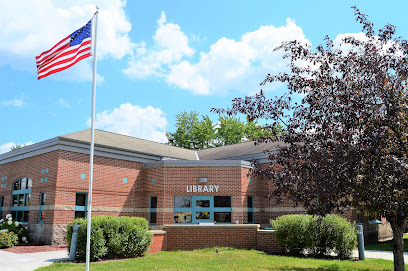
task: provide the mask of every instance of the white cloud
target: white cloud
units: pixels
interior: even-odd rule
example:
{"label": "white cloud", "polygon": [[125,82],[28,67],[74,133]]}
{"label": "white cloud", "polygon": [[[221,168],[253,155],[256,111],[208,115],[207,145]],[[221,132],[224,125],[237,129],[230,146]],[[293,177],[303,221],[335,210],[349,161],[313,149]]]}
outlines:
{"label": "white cloud", "polygon": [[34,144],[32,141],[28,141],[30,142],[22,143],[17,143],[11,142],[0,145],[0,154],[8,152],[12,149],[11,148],[17,145],[24,146],[24,145],[26,146]]}
{"label": "white cloud", "polygon": [[153,35],[154,45],[152,48],[147,48],[145,42],[142,42],[136,46],[135,50],[134,59],[129,62],[129,67],[124,71],[128,76],[138,78],[145,78],[153,75],[162,76],[166,73],[164,69],[168,69],[168,65],[179,62],[184,56],[191,56],[194,54],[194,50],[188,45],[188,37],[181,30],[179,25],[171,23],[167,23],[166,15],[163,11],[157,22],[158,26],[154,37]]}
{"label": "white cloud", "polygon": [[[56,73],[52,75],[52,79],[55,80],[73,80],[79,82],[83,82],[92,81],[93,72],[92,67],[92,60],[93,59],[89,58],[75,64],[75,65],[61,72]],[[104,77],[100,75],[97,72],[96,77],[96,81],[97,85],[101,85],[104,81]]]}
{"label": "white cloud", "polygon": [[66,108],[70,108],[71,106],[65,99],[61,98],[59,98],[56,103]]}
{"label": "white cloud", "polygon": [[[342,50],[343,54],[345,54],[349,53],[351,49],[356,49],[356,47],[350,44],[344,43],[343,40],[347,37],[352,37],[356,39],[357,40],[365,42],[369,39],[363,32],[358,32],[360,33],[346,33],[338,34],[334,40],[333,41],[333,48]],[[377,43],[378,48],[382,48],[379,50],[384,54],[388,54],[387,50],[392,46],[395,46],[396,51],[394,52],[394,56],[399,57],[403,55],[403,51],[399,44],[394,41],[390,40],[386,44],[382,44],[382,42],[378,40],[378,36],[374,36],[375,40]],[[364,48],[359,48],[362,49]]]}
{"label": "white cloud", "polygon": [[[295,40],[311,44],[305,37],[301,28],[297,26],[293,20],[287,19],[286,26],[277,27],[273,26],[262,26],[257,30],[242,35],[240,40],[229,39],[224,36],[211,46],[209,52],[201,52],[199,61],[195,63],[187,61],[170,66],[170,71],[167,77],[167,82],[178,87],[189,90],[196,94],[211,95],[218,93],[224,93],[229,90],[238,90],[244,92],[251,92],[259,89],[259,83],[265,78],[268,73],[277,73],[287,69],[288,60],[282,60],[282,53],[273,50],[284,41]],[[265,87],[270,89],[276,86],[268,85]]]}
{"label": "white cloud", "polygon": [[10,151],[12,147],[16,145],[14,142],[8,142],[10,143],[6,143],[2,145],[0,145],[0,154],[3,153]]}
{"label": "white cloud", "polygon": [[[238,40],[222,37],[215,43],[211,45],[208,52],[200,52],[198,61],[186,59],[194,54],[194,50],[188,46],[188,37],[183,33],[178,25],[167,23],[163,12],[158,22],[158,28],[154,37],[155,44],[149,47],[143,42],[138,46],[135,54],[142,58],[129,63],[129,68],[124,72],[131,77],[144,78],[152,75],[164,78],[168,84],[187,90],[199,95],[211,95],[223,93],[230,90],[237,90],[249,93],[259,90],[259,84],[268,73],[276,73],[287,69],[288,60],[282,60],[282,52],[275,52],[274,49],[284,41],[295,40],[310,44],[300,27],[295,24],[294,20],[287,19],[286,26],[262,26],[257,30],[246,33]],[[180,45],[178,52],[171,46],[165,47],[166,42]],[[278,86],[272,84],[265,87],[269,90]],[[158,36],[163,37],[159,40]]]}
{"label": "white cloud", "polygon": [[8,100],[0,101],[1,106],[2,105],[9,106],[20,107],[24,105],[25,103],[23,98],[14,98],[10,100]]}
{"label": "white cloud", "polygon": [[[10,65],[14,68],[36,72],[34,57],[44,51],[49,49],[59,41],[84,25],[93,15],[95,11],[95,1],[89,0],[60,1],[56,0],[39,0],[27,1],[18,0],[14,1],[1,1],[0,18],[0,34],[2,38],[0,42],[0,65]],[[126,16],[124,9],[127,1],[113,0],[101,0],[96,2],[100,8],[100,12],[98,24],[98,35],[97,54],[99,60],[108,56],[119,59],[132,52],[134,45],[129,39],[128,34],[131,29],[131,25]],[[82,61],[82,66],[87,66],[87,68],[76,69],[75,76],[65,73],[61,76],[66,80],[91,80],[92,75],[84,77],[84,70],[91,71],[91,59]],[[53,78],[58,78],[53,74]]]}
{"label": "white cloud", "polygon": [[333,47],[336,49],[340,49],[345,53],[349,52],[352,48],[353,47],[352,45],[343,43],[343,39],[347,37],[353,37],[358,40],[365,41],[369,40],[368,39],[368,37],[362,32],[358,33],[346,33],[338,34],[334,40],[333,41]]}
{"label": "white cloud", "polygon": [[[165,135],[165,130],[167,126],[167,120],[164,113],[161,109],[150,106],[143,108],[137,105],[133,105],[129,103],[123,104],[111,111],[106,110],[101,113],[96,114],[95,128],[102,129],[108,131],[131,136],[163,143],[167,142],[167,139]],[[90,126],[90,120],[88,120],[88,126]]]}

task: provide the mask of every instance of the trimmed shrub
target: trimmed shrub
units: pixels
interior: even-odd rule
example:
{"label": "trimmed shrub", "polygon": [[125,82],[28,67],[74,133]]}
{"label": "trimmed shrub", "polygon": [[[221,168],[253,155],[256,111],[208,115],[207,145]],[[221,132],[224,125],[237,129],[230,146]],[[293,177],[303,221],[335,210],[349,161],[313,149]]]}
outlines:
{"label": "trimmed shrub", "polygon": [[342,259],[351,258],[353,249],[357,247],[357,232],[354,224],[352,224],[345,219],[337,216],[335,216],[332,219],[333,223],[335,223],[336,229],[333,241],[335,246],[333,248],[335,253]]}
{"label": "trimmed shrub", "polygon": [[357,245],[357,238],[356,231],[353,225],[344,218],[336,215],[328,215],[324,217],[316,216],[311,218],[308,229],[308,253],[314,256],[328,255],[332,252],[334,252],[338,255],[340,259],[350,258],[352,251]]}
{"label": "trimmed shrub", "polygon": [[148,224],[147,219],[135,217],[125,217],[109,217],[108,222],[104,228],[107,241],[108,253],[108,258],[124,258],[135,257],[144,254],[147,250],[152,241],[152,234],[148,230]]}
{"label": "trimmed shrub", "polygon": [[286,215],[277,218],[276,220],[272,220],[270,221],[272,228],[276,231],[275,235],[279,245],[287,250],[289,254],[294,255],[300,255],[307,246],[307,235],[308,227],[311,216],[309,215]]}
{"label": "trimmed shrub", "polygon": [[5,248],[12,247],[18,244],[18,235],[13,232],[2,230],[4,231],[0,231],[0,248]]}
{"label": "trimmed shrub", "polygon": [[[122,216],[118,217],[106,216],[97,216],[92,218],[91,237],[91,260],[97,260],[103,258],[126,258],[139,256],[144,254],[147,250],[149,245],[151,244],[153,235],[148,230],[148,223],[146,219],[137,217],[130,217]],[[67,233],[68,251],[70,247],[73,225],[77,224],[81,225],[78,231],[77,256],[78,259],[84,259],[86,255],[86,231],[87,223],[85,219],[75,219],[68,224]]]}
{"label": "trimmed shrub", "polygon": [[[92,220],[91,234],[90,255],[90,259],[94,261],[102,258],[106,256],[107,252],[106,244],[106,240],[104,237],[103,231],[100,227],[100,217],[93,217]],[[73,227],[74,223],[80,225],[77,235],[77,243],[76,258],[81,260],[86,258],[86,253],[87,231],[87,220],[82,218],[76,219],[70,222],[67,227],[67,234],[68,252],[70,249]]]}
{"label": "trimmed shrub", "polygon": [[[356,231],[353,225],[345,219],[336,215],[328,215],[324,217],[320,216],[300,215],[287,215],[271,221],[272,225],[277,232],[276,237],[280,246],[288,250],[291,255],[297,255],[303,252],[311,255],[320,257],[324,255],[329,255],[334,251],[340,259],[350,258],[353,249],[357,246],[357,240]],[[295,246],[298,241],[299,245]]]}

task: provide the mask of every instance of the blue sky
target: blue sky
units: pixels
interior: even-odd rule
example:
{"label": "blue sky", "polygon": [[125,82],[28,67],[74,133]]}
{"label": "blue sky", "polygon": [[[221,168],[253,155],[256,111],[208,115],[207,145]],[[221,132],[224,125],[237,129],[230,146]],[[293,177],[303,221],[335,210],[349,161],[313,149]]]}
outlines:
{"label": "blue sky", "polygon": [[[276,73],[287,69],[280,52],[273,52],[273,48],[285,40],[299,40],[310,43],[313,48],[322,43],[325,35],[338,40],[346,33],[360,33],[362,28],[355,21],[353,11],[350,7],[355,4],[373,20],[376,30],[388,22],[397,25],[397,35],[407,38],[408,23],[405,12],[408,7],[407,1],[288,1],[211,1],[140,1],[98,0],[55,1],[47,0],[25,1],[14,1],[0,0],[0,79],[2,83],[0,90],[0,114],[1,118],[0,153],[8,151],[15,144],[29,144],[88,128],[91,108],[92,58],[87,58],[68,70],[37,80],[35,64],[35,57],[86,23],[93,15],[95,4],[100,7],[97,50],[98,62],[98,78],[96,100],[96,128],[161,142],[166,142],[165,131],[175,131],[175,115],[183,111],[195,111],[209,115],[215,122],[218,116],[210,112],[211,107],[228,107],[233,98],[252,94],[260,89],[259,84],[268,73]],[[267,85],[267,96],[272,97],[286,91],[283,85]]]}

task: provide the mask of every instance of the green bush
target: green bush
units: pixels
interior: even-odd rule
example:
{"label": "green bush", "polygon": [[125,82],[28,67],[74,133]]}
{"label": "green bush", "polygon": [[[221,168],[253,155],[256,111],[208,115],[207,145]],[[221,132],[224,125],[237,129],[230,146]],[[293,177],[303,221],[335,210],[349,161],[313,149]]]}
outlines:
{"label": "green bush", "polygon": [[[357,241],[356,231],[353,225],[345,219],[336,215],[328,215],[324,217],[319,216],[299,215],[286,215],[270,222],[276,231],[276,237],[280,246],[288,250],[289,253],[294,254],[306,253],[315,256],[329,255],[334,251],[342,260],[351,256],[352,250],[356,247]],[[295,244],[299,241],[299,245]]]}
{"label": "green bush", "polygon": [[286,215],[277,218],[276,220],[271,220],[272,227],[275,231],[275,235],[277,240],[281,247],[285,248],[289,254],[294,255],[299,255],[307,246],[307,233],[309,222],[312,216],[308,215]]}
{"label": "green bush", "polygon": [[[148,230],[148,224],[147,219],[135,217],[127,217],[123,216],[119,217],[105,216],[97,216],[92,218],[91,237],[91,260],[97,260],[103,258],[126,258],[139,256],[144,254],[147,250],[152,241],[152,235]],[[68,224],[67,233],[68,251],[70,248],[73,225],[75,224],[79,224],[77,250],[76,255],[78,259],[84,259],[86,255],[86,231],[87,223],[85,219],[75,219]]]}
{"label": "green bush", "polygon": [[18,244],[18,235],[13,232],[7,231],[1,231],[0,234],[0,248],[5,248],[12,247]]}
{"label": "green bush", "polygon": [[328,255],[332,252],[334,252],[338,255],[340,259],[350,258],[353,249],[356,247],[357,241],[356,231],[353,225],[344,218],[336,215],[328,215],[324,217],[316,216],[311,218],[308,229],[308,253],[314,256]]}
{"label": "green bush", "polygon": [[[99,218],[99,217],[92,218],[91,236],[90,253],[90,260],[97,260],[102,258],[106,256],[107,251],[106,244],[106,239],[104,238],[103,231],[100,227]],[[86,255],[87,228],[87,220],[82,218],[83,219],[76,219],[72,221],[68,224],[67,231],[68,252],[70,248],[73,227],[74,223],[80,225],[77,235],[77,244],[76,257],[79,259],[85,259]]]}

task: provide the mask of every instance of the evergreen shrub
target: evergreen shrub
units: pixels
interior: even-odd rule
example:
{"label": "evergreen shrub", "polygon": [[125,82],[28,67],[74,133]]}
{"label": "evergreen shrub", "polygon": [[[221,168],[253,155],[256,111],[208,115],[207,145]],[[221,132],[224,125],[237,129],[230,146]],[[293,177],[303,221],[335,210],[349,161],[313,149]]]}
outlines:
{"label": "evergreen shrub", "polygon": [[314,256],[320,257],[325,255],[329,255],[333,252],[337,254],[340,259],[350,258],[353,250],[357,244],[357,237],[354,225],[349,222],[344,218],[337,215],[318,216],[302,215],[288,215],[279,217],[275,220],[271,220],[271,224],[276,231],[276,237],[279,245],[287,250],[291,255],[297,255],[304,253]]}
{"label": "evergreen shrub", "polygon": [[279,245],[287,250],[289,254],[294,255],[300,255],[307,246],[307,232],[309,224],[311,217],[310,215],[285,215],[279,217],[275,220],[270,221],[273,229],[275,230],[275,235]]}
{"label": "evergreen shrub", "polygon": [[[97,216],[92,217],[90,258],[94,261],[103,258],[129,258],[143,255],[147,250],[152,241],[152,235],[148,230],[148,223],[146,219],[137,217],[130,217],[122,216],[118,217],[108,216]],[[68,250],[70,249],[72,233],[74,224],[80,225],[77,237],[78,237],[76,258],[81,260],[85,259],[86,253],[86,242],[87,220],[82,218],[80,219],[76,219],[70,222],[67,227],[67,234]]]}

